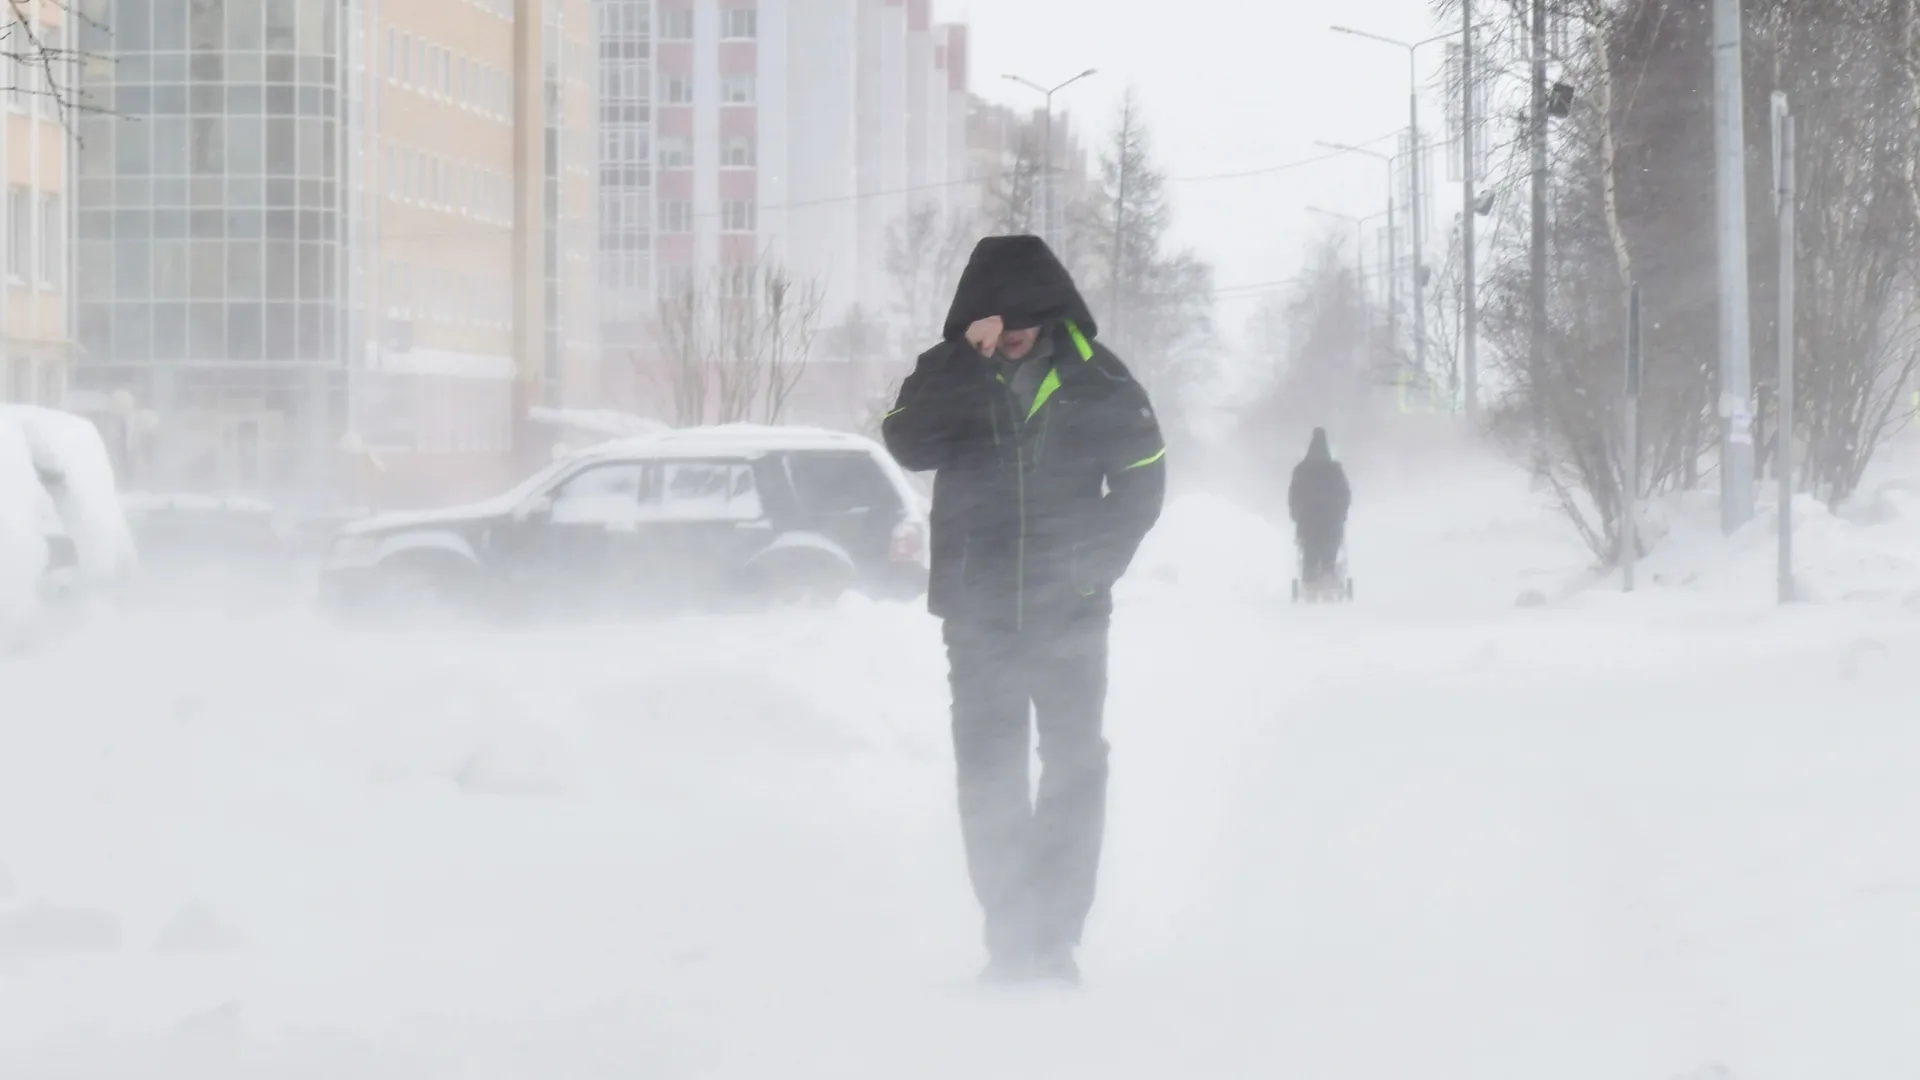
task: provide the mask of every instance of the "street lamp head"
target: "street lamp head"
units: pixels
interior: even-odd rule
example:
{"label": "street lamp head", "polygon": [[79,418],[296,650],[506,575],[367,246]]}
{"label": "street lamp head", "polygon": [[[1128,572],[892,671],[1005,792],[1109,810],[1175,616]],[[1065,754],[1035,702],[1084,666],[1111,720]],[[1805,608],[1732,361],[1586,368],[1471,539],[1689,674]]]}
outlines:
{"label": "street lamp head", "polygon": [[1096,68],[1089,68],[1082,72],[1078,77],[1083,78],[1091,76],[1097,73],[1098,69]]}

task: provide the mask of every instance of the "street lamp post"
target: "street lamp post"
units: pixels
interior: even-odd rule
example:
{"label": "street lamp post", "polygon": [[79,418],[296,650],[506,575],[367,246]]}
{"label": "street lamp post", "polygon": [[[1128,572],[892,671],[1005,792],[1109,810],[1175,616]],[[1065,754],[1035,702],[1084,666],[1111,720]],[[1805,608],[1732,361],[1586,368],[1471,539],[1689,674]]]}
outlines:
{"label": "street lamp post", "polygon": [[1363,307],[1366,299],[1364,261],[1364,223],[1370,219],[1310,205],[1307,210],[1312,213],[1346,222],[1354,227],[1356,246],[1355,255],[1356,287],[1360,301]]}
{"label": "street lamp post", "polygon": [[1397,296],[1394,291],[1394,265],[1398,260],[1397,237],[1394,208],[1397,198],[1393,183],[1393,163],[1400,157],[1353,145],[1323,141],[1316,141],[1317,146],[1338,152],[1358,154],[1374,158],[1386,165],[1388,182],[1386,218],[1389,244],[1388,262],[1383,277],[1387,293],[1385,298],[1388,314],[1388,352],[1397,351],[1398,317]]}
{"label": "street lamp post", "polygon": [[1041,233],[1049,246],[1055,246],[1054,229],[1054,197],[1052,118],[1051,100],[1054,94],[1080,80],[1096,74],[1097,69],[1090,68],[1050,88],[1017,75],[1009,74],[1003,75],[1003,79],[1023,85],[1042,94],[1045,102],[1043,118],[1042,197],[1042,212]]}
{"label": "street lamp post", "polygon": [[1356,216],[1309,205],[1309,212],[1346,222],[1354,227],[1356,244],[1355,255],[1355,285],[1360,329],[1354,340],[1356,359],[1366,343],[1369,320],[1367,312],[1367,297],[1364,264],[1364,237],[1366,224],[1386,214],[1390,214],[1392,210],[1365,216]]}
{"label": "street lamp post", "polygon": [[1412,271],[1416,368],[1423,377],[1426,373],[1426,333],[1423,302],[1420,168],[1422,160],[1418,110],[1418,88],[1417,50],[1427,45],[1453,39],[1454,34],[1444,34],[1410,43],[1337,24],[1331,28],[1336,32],[1398,47],[1407,51],[1409,69],[1409,119],[1410,123],[1409,160],[1410,195],[1409,222],[1412,238]]}

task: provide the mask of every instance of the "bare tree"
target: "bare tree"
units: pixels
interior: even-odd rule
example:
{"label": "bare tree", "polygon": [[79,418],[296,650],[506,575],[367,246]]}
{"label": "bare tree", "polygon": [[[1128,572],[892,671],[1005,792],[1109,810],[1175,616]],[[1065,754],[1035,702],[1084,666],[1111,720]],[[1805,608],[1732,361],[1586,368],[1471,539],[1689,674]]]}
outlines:
{"label": "bare tree", "polygon": [[908,346],[937,337],[950,299],[970,250],[980,234],[975,216],[965,211],[944,211],[935,203],[919,205],[888,227],[885,266],[894,287],[894,313],[900,321],[901,334]]}
{"label": "bare tree", "polygon": [[981,203],[985,223],[994,235],[1036,234],[1040,231],[1042,166],[1039,135],[1030,124],[1022,123],[996,172],[989,177],[982,191]]}
{"label": "bare tree", "polygon": [[[65,123],[77,112],[96,113],[107,111],[87,100],[77,84],[78,65],[85,61],[104,61],[97,51],[107,39],[102,0],[85,0],[77,6],[64,0],[6,0],[7,9],[0,17],[0,57],[6,61],[12,92],[46,98]],[[36,9],[59,12],[57,31],[50,20],[36,16]],[[196,12],[206,0],[195,0]]]}
{"label": "bare tree", "polygon": [[809,364],[819,328],[821,291],[815,282],[798,282],[784,267],[765,261],[714,269],[706,278],[660,300],[659,317],[669,395],[676,427],[747,422],[779,423]]}
{"label": "bare tree", "polygon": [[1190,249],[1170,250],[1167,237],[1172,213],[1165,189],[1165,175],[1153,158],[1149,131],[1136,93],[1130,88],[1123,99],[1112,135],[1101,156],[1098,217],[1102,224],[1101,249],[1096,252],[1100,273],[1089,300],[1100,314],[1103,337],[1114,343],[1178,427],[1178,414],[1216,369],[1219,347],[1212,316],[1214,293],[1212,268]]}
{"label": "bare tree", "polygon": [[660,297],[657,308],[663,359],[662,374],[667,387],[674,427],[696,426],[706,422],[717,355],[711,290],[701,283],[689,281],[682,289]]}
{"label": "bare tree", "polygon": [[[1512,243],[1528,229],[1524,213],[1513,215],[1490,268],[1486,311],[1489,347],[1513,378],[1501,421],[1567,505],[1578,504],[1589,541],[1604,558],[1617,554],[1609,516],[1624,484],[1610,449],[1619,358],[1617,290],[1640,283],[1646,303],[1647,383],[1641,401],[1644,471],[1638,495],[1694,484],[1712,464],[1720,393],[1713,192],[1711,12],[1707,5],[1683,0],[1552,0],[1557,76],[1581,92],[1553,141],[1551,324],[1547,371],[1525,373],[1511,361],[1526,352],[1524,247]],[[1786,91],[1800,120],[1796,431],[1771,433],[1776,444],[1805,445],[1799,485],[1833,503],[1850,496],[1878,446],[1909,419],[1902,406],[1920,371],[1920,134],[1912,0],[1750,0],[1745,9],[1750,278],[1752,293],[1753,384],[1763,398],[1773,398],[1778,284],[1769,154],[1768,97]],[[1520,4],[1486,40],[1496,69],[1524,71]],[[1765,420],[1764,401],[1746,404]]]}

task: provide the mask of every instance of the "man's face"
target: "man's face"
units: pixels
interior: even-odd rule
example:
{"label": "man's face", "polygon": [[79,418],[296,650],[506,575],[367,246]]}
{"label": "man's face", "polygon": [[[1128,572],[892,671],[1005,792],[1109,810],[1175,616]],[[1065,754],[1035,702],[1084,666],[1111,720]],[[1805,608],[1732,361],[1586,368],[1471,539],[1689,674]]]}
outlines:
{"label": "man's face", "polygon": [[1039,333],[1038,327],[1004,331],[999,340],[998,351],[1004,358],[1017,361],[1022,359],[1031,351]]}

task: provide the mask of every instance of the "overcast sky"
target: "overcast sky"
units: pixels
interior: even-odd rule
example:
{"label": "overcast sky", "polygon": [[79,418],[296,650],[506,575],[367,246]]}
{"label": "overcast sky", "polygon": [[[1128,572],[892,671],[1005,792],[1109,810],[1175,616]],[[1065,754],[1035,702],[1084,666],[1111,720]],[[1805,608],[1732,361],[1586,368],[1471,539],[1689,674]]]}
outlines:
{"label": "overcast sky", "polygon": [[[1089,66],[1100,72],[1055,96],[1055,103],[1104,132],[1125,85],[1134,83],[1143,98],[1158,157],[1171,176],[1184,177],[1260,169],[1316,156],[1315,140],[1359,142],[1396,131],[1407,124],[1406,52],[1332,32],[1336,22],[1408,41],[1441,32],[1427,0],[992,0],[935,0],[936,16],[971,24],[973,88],[987,97],[1012,103],[1037,103],[1039,94],[1000,78],[1008,71],[1050,86]],[[1262,176],[1173,184],[1177,237],[1213,261],[1220,286],[1231,287],[1286,278],[1297,271],[1302,243],[1329,223],[1304,209],[1309,205],[1364,216],[1385,209],[1385,166],[1371,158],[1349,158]],[[1224,295],[1219,311],[1222,330],[1235,337],[1254,304],[1249,293]],[[1422,126],[1438,133],[1443,120],[1436,97],[1422,99]],[[1419,50],[1423,76],[1439,70],[1443,53],[1438,44]]]}

